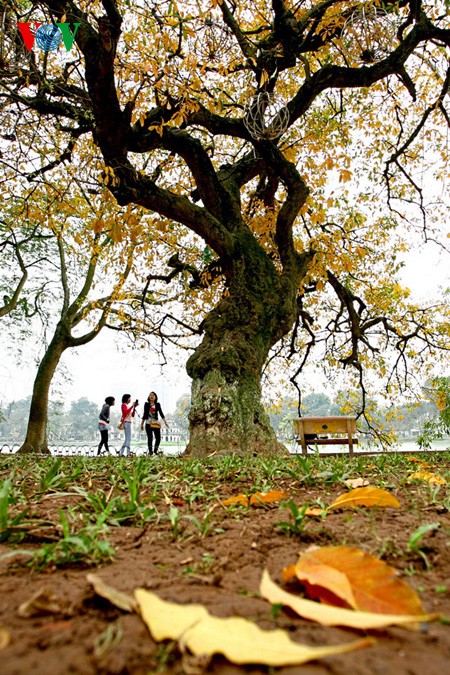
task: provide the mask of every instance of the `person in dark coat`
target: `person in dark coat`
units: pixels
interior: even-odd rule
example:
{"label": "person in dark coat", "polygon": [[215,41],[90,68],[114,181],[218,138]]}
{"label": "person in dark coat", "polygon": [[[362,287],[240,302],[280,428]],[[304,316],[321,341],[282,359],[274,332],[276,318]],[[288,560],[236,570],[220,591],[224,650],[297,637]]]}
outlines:
{"label": "person in dark coat", "polygon": [[[162,454],[159,450],[161,439],[161,422],[159,422],[159,417],[163,420],[167,428],[169,428],[169,426],[158,401],[158,398],[155,392],[150,392],[147,400],[144,405],[144,410],[141,422],[141,429],[145,427],[148,443],[148,455],[156,454],[154,455]],[[153,437],[155,442],[153,448]]]}
{"label": "person in dark coat", "polygon": [[99,414],[98,428],[100,432],[101,438],[100,443],[98,447],[97,455],[100,455],[102,447],[104,446],[105,452],[109,453],[108,436],[110,417],[110,407],[115,404],[115,398],[111,396],[107,396]]}

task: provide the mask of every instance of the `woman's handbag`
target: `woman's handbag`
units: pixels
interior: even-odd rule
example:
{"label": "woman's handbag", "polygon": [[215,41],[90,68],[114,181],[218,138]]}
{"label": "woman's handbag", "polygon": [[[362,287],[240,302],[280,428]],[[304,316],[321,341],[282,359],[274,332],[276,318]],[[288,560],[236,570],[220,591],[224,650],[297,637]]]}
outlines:
{"label": "woman's handbag", "polygon": [[123,421],[121,421],[118,426],[119,431],[120,430],[123,430],[124,429],[124,425]]}
{"label": "woman's handbag", "polygon": [[161,422],[155,420],[151,420],[150,423],[150,427],[156,429],[161,429]]}

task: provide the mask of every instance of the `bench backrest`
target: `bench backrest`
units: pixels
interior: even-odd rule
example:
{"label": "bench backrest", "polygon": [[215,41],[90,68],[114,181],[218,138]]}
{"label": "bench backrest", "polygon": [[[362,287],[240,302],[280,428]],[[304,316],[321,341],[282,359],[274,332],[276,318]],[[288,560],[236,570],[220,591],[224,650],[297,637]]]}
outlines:
{"label": "bench backrest", "polygon": [[301,434],[301,431],[306,434],[335,433],[341,433],[356,434],[356,418],[343,416],[330,416],[328,417],[303,417],[294,420],[294,430],[296,434]]}

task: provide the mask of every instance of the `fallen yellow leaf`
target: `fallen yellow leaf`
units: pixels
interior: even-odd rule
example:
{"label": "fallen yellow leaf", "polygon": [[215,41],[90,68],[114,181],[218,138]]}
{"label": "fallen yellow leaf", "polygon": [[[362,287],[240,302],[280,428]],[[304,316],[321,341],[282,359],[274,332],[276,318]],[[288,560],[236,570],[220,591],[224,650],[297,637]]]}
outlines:
{"label": "fallen yellow leaf", "polygon": [[396,497],[387,491],[373,486],[361,487],[339,496],[328,508],[328,510],[336,508],[347,508],[356,506],[377,507],[389,507],[400,508],[400,504]]}
{"label": "fallen yellow leaf", "polygon": [[265,493],[257,492],[249,496],[242,494],[226,499],[221,503],[225,506],[235,505],[238,504],[245,506],[253,505],[254,506],[258,506],[266,503],[270,503],[282,499],[287,498],[288,494],[285,491],[271,490]]}
{"label": "fallen yellow leaf", "polygon": [[397,571],[376,557],[355,547],[331,546],[311,549],[301,556],[295,566],[296,576],[306,588],[307,595],[313,599],[317,598],[329,604],[342,604],[336,598],[343,600],[351,608],[377,613],[418,615],[423,613],[421,601],[416,592],[398,576]]}
{"label": "fallen yellow leaf", "polygon": [[304,515],[310,517],[321,517],[324,513],[324,509],[323,509],[319,507],[307,507],[305,511]]}
{"label": "fallen yellow leaf", "polygon": [[7,647],[10,643],[11,637],[9,632],[4,628],[0,627],[0,650],[1,650]]}
{"label": "fallen yellow leaf", "polygon": [[209,616],[207,609],[202,605],[197,604],[183,605],[173,603],[163,600],[156,594],[144,589],[136,589],[134,595],[142,616],[156,642],[166,639],[178,640],[185,633],[188,628]]}
{"label": "fallen yellow leaf", "polygon": [[446,481],[440,476],[426,471],[418,471],[409,476],[409,480],[421,480],[427,482],[431,484],[438,484],[445,485]]}
{"label": "fallen yellow leaf", "polygon": [[142,616],[154,639],[158,641],[166,639],[179,640],[181,647],[187,647],[195,656],[221,653],[231,662],[237,664],[251,663],[272,666],[300,665],[309,661],[357,650],[374,644],[373,639],[367,638],[349,643],[327,647],[310,647],[293,642],[284,630],[263,630],[250,621],[239,617],[223,618],[212,617],[202,605],[180,605],[162,600],[152,592],[142,589],[137,589],[134,594]]}
{"label": "fallen yellow leaf", "polygon": [[272,581],[267,570],[264,570],[260,586],[260,595],[273,604],[281,604],[289,607],[303,618],[328,626],[341,626],[365,630],[382,628],[392,625],[416,627],[423,623],[440,619],[440,614],[415,615],[380,614],[360,611],[327,605],[299,597],[283,590]]}

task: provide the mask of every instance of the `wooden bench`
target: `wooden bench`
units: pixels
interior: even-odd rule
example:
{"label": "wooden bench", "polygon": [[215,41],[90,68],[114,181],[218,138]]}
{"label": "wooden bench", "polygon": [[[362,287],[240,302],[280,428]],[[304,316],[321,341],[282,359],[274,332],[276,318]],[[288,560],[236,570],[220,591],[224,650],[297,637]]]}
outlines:
{"label": "wooden bench", "polygon": [[[349,446],[349,453],[353,455],[353,445],[359,442],[356,436],[356,418],[352,417],[338,416],[330,416],[328,417],[303,417],[294,420],[294,432],[297,443],[301,444],[303,456],[307,454],[307,445],[337,445],[341,444]],[[331,438],[328,434],[332,434]]]}

